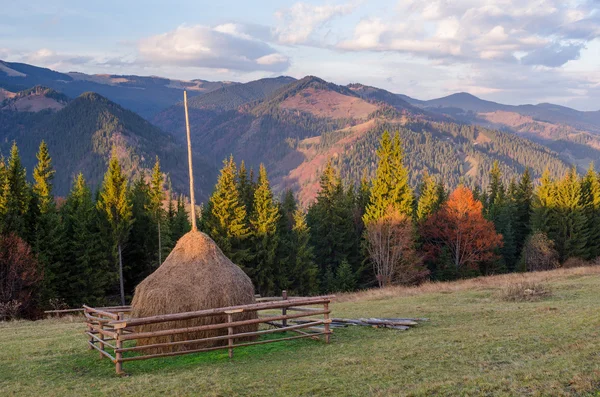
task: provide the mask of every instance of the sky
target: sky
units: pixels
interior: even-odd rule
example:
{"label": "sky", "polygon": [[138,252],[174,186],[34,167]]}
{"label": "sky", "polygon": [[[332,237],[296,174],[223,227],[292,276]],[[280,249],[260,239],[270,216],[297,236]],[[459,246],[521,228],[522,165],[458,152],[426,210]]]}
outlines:
{"label": "sky", "polygon": [[286,75],[300,78],[306,75],[315,75],[338,84],[358,82],[421,99],[430,99],[463,91],[487,99],[509,104],[550,102],[583,110],[600,110],[600,0],[441,0],[255,1],[154,0],[94,1],[29,0],[25,2],[0,0],[0,60],[22,62],[66,72],[154,75],[176,79],[228,80],[245,82],[259,78]]}

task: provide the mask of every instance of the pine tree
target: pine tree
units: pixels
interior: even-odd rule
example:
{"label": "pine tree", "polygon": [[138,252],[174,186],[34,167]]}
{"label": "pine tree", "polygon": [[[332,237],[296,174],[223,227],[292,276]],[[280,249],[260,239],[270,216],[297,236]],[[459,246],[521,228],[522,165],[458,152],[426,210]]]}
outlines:
{"label": "pine tree", "polygon": [[126,265],[123,270],[124,276],[125,290],[126,294],[133,292],[135,286],[161,264],[158,261],[158,228],[156,228],[155,219],[156,212],[152,202],[152,186],[147,183],[145,174],[142,172],[135,180],[129,194],[129,200],[131,204],[131,224],[127,238],[127,248],[123,253],[123,260]]}
{"label": "pine tree", "polygon": [[444,191],[443,184],[438,184],[433,177],[432,177],[427,173],[425,173],[419,189],[420,193],[417,205],[417,220],[422,221],[435,212],[440,208],[444,200]]}
{"label": "pine tree", "polygon": [[26,218],[28,214],[31,197],[31,191],[26,179],[26,173],[25,169],[22,165],[17,144],[13,143],[10,155],[6,169],[6,180],[4,190],[3,198],[5,209],[3,219],[0,225],[3,233],[8,233],[13,232],[25,239],[30,243],[32,239],[27,229],[27,225]]}
{"label": "pine tree", "polygon": [[400,213],[412,216],[413,208],[413,194],[408,182],[408,172],[403,163],[403,156],[398,134],[397,132],[391,140],[389,134],[386,130],[381,138],[380,145],[377,151],[378,161],[378,166],[375,179],[372,182],[371,196],[363,218],[365,224],[371,221],[379,219],[384,216],[385,213],[390,206],[400,211]]}
{"label": "pine tree", "polygon": [[52,180],[55,173],[47,146],[42,140],[37,155],[38,161],[33,173],[34,181],[32,198],[27,219],[32,236],[31,245],[34,252],[38,256],[38,261],[44,271],[44,279],[39,296],[40,301],[45,304],[52,298],[56,298],[59,292],[55,285],[58,280],[57,275],[61,273],[64,266],[62,255],[64,248],[65,240],[62,235],[61,221],[56,209],[52,192]]}
{"label": "pine tree", "polygon": [[588,234],[588,224],[582,203],[581,184],[575,168],[572,168],[557,185],[557,192],[555,200],[558,215],[555,220],[556,228],[551,230],[549,236],[555,243],[562,262],[571,257],[584,258],[589,257],[589,253],[587,245]]}
{"label": "pine tree", "polygon": [[114,243],[117,249],[120,286],[121,304],[125,305],[122,253],[122,247],[127,237],[131,227],[132,215],[132,205],[129,198],[128,186],[127,179],[123,173],[121,166],[115,152],[113,152],[107,171],[105,175],[98,203],[98,209],[103,212],[110,226]]}
{"label": "pine tree", "polygon": [[535,231],[539,231],[549,236],[556,216],[556,205],[555,201],[557,193],[556,190],[556,182],[551,179],[549,170],[547,168],[542,175],[540,180],[540,184],[537,188],[532,203],[532,213],[531,217],[532,229]]}
{"label": "pine tree", "polygon": [[[344,190],[341,179],[329,160],[320,178],[320,189],[315,202],[309,208],[307,215],[307,222],[311,232],[311,243],[320,268],[320,280],[325,280],[329,270],[333,279],[337,268],[343,260],[348,260],[354,269],[359,269],[361,265],[358,253],[359,248],[357,244],[358,237],[352,220],[352,207],[349,203],[348,196]],[[335,282],[331,284],[323,283],[324,292],[332,291],[335,287]]]}
{"label": "pine tree", "polygon": [[239,167],[238,176],[238,183],[237,181],[238,190],[242,199],[247,210],[248,217],[250,210],[253,206],[254,192],[256,188],[254,179],[253,171],[249,176],[246,169],[245,162],[242,160]]}
{"label": "pine tree", "polygon": [[340,292],[348,292],[353,291],[356,287],[356,281],[354,273],[350,264],[348,261],[344,260],[340,265],[337,270],[336,274],[335,279],[336,290]]}
{"label": "pine tree", "polygon": [[289,289],[295,293],[303,295],[311,295],[318,291],[317,277],[318,273],[318,268],[314,261],[314,256],[312,248],[310,245],[310,231],[306,223],[305,214],[299,209],[295,209],[293,216],[292,239],[291,241],[289,255],[286,259],[286,263],[292,266],[291,274],[289,278],[290,284]]}
{"label": "pine tree", "polygon": [[43,214],[53,210],[54,204],[54,198],[52,194],[52,182],[55,172],[53,168],[47,145],[44,141],[42,141],[37,154],[38,163],[34,169],[33,175],[35,182],[33,186],[33,192],[37,197],[40,213]]}
{"label": "pine tree", "polygon": [[157,252],[158,267],[162,262],[162,255],[163,251],[161,231],[161,226],[164,221],[164,212],[163,208],[164,192],[164,179],[161,171],[159,158],[156,156],[155,164],[153,168],[149,190],[149,202],[147,206],[148,211],[152,214],[157,230],[158,245]]}
{"label": "pine tree", "polygon": [[515,193],[516,216],[515,220],[514,231],[516,251],[520,253],[528,236],[531,232],[531,215],[534,190],[529,168],[526,168],[520,180]]}
{"label": "pine tree", "polygon": [[81,173],[76,178],[64,205],[61,209],[61,215],[63,222],[63,233],[67,248],[64,255],[65,266],[57,279],[57,296],[65,301],[69,306],[76,307],[86,304],[91,305],[102,304],[108,288],[114,278],[115,273],[106,254],[106,242],[100,234],[98,214],[89,189]]}
{"label": "pine tree", "polygon": [[276,263],[276,257],[278,242],[278,237],[276,233],[279,219],[279,211],[272,194],[265,167],[261,164],[259,171],[259,176],[253,200],[253,209],[250,218],[253,244],[252,255],[251,273],[257,289],[260,294],[268,296],[279,291],[281,285],[287,283],[283,279],[283,275]]}
{"label": "pine tree", "polygon": [[593,259],[600,256],[600,183],[598,175],[594,169],[594,165],[592,162],[589,168],[581,183],[581,204],[583,207],[583,212],[587,219],[588,238],[587,241],[588,255],[586,259]]}
{"label": "pine tree", "polygon": [[250,231],[247,221],[247,210],[238,188],[237,181],[237,168],[232,156],[224,162],[224,166],[221,170],[215,189],[206,206],[202,218],[202,227],[213,239],[226,255],[235,263],[243,267],[248,260],[248,250],[244,245],[245,240],[249,237]]}

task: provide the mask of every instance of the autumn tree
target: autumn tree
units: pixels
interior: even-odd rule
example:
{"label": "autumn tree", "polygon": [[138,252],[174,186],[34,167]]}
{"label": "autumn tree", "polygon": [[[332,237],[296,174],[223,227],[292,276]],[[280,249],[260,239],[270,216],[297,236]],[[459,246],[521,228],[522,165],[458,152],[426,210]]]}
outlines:
{"label": "autumn tree", "polygon": [[527,238],[522,251],[520,262],[521,271],[537,271],[550,270],[559,267],[559,257],[558,253],[554,247],[554,243],[544,233],[537,231]]}
{"label": "autumn tree", "polygon": [[447,250],[451,258],[454,267],[459,272],[469,269],[475,270],[481,262],[493,260],[495,256],[494,250],[502,246],[502,236],[495,232],[493,223],[485,219],[482,212],[483,207],[481,202],[474,200],[471,190],[461,185],[452,192],[443,207],[425,222],[422,233],[426,242],[425,249],[434,256],[439,256],[443,250]]}
{"label": "autumn tree", "polygon": [[422,264],[414,249],[414,233],[411,219],[405,214],[390,206],[383,216],[367,223],[365,236],[367,244],[367,248],[373,267],[376,279],[380,287],[388,286],[397,281],[403,284],[411,284],[423,279],[429,272]]}
{"label": "autumn tree", "polygon": [[0,320],[4,320],[8,315],[13,316],[25,312],[30,308],[35,287],[42,280],[42,275],[39,270],[37,261],[28,244],[21,238],[13,233],[0,236],[0,307],[6,311],[10,310],[12,313],[4,312],[0,312]]}

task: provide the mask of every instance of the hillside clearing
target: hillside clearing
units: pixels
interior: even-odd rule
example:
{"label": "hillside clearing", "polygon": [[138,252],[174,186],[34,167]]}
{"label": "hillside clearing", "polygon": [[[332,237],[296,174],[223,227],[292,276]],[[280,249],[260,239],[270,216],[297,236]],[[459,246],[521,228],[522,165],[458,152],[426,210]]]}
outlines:
{"label": "hillside clearing", "polygon": [[[131,377],[117,378],[112,364],[86,349],[82,320],[78,318],[53,319],[35,322],[23,321],[0,324],[0,357],[4,358],[0,371],[0,395],[160,395],[166,393],[173,395],[518,395],[591,395],[600,389],[600,363],[597,343],[600,330],[600,266],[535,273],[506,275],[445,283],[430,283],[414,288],[393,288],[342,295],[332,307],[335,317],[428,317],[430,321],[406,332],[358,327],[336,330],[331,345],[307,340],[240,348],[231,363],[226,352],[209,353],[131,363],[126,367]],[[543,283],[552,293],[536,301],[508,302],[500,296],[507,285],[521,282]]]}

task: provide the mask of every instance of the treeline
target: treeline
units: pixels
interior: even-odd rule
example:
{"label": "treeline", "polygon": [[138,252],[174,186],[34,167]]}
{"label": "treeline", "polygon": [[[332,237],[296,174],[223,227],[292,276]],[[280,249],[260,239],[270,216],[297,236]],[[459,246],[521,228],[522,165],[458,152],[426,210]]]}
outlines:
{"label": "treeline", "polygon": [[[411,184],[399,136],[384,132],[378,145],[376,171],[372,178],[364,176],[358,185],[346,184],[330,160],[320,174],[320,189],[313,203],[303,210],[290,190],[277,199],[272,191],[265,166],[259,168],[258,175],[230,157],[225,161],[212,195],[202,209],[198,226],[215,240],[226,255],[252,278],[258,294],[275,295],[286,289],[292,294],[304,295],[344,291],[395,284],[416,284],[428,279],[443,280],[508,272],[541,270],[588,263],[600,256],[600,178],[592,166],[582,178],[573,167],[558,179],[546,171],[535,188],[529,168],[507,182],[497,161],[489,171],[487,188],[469,188],[461,184],[451,192],[442,181],[424,173],[416,190]],[[182,196],[175,202],[170,191],[165,195],[165,181],[158,159],[150,177],[142,176],[129,184],[115,155],[111,159],[100,190],[92,193],[80,174],[66,199],[56,200],[52,194],[53,167],[45,143],[41,144],[33,174],[34,183],[28,183],[15,144],[7,161],[0,161],[0,300],[5,312],[32,316],[36,308],[110,303],[127,300],[136,285],[159,265],[190,225]]]}
{"label": "treeline", "polygon": [[0,318],[17,316],[38,317],[41,309],[75,307],[87,304],[100,305],[120,302],[120,295],[130,295],[137,284],[154,270],[171,250],[174,244],[190,227],[183,196],[175,200],[170,188],[165,194],[165,179],[157,159],[151,176],[141,174],[131,185],[123,173],[122,167],[114,152],[109,164],[102,185],[98,191],[92,192],[82,174],[77,175],[66,198],[54,198],[52,182],[55,172],[46,144],[42,141],[37,156],[37,164],[33,172],[33,183],[29,183],[16,143],[12,147],[9,158],[0,162]]}

